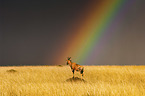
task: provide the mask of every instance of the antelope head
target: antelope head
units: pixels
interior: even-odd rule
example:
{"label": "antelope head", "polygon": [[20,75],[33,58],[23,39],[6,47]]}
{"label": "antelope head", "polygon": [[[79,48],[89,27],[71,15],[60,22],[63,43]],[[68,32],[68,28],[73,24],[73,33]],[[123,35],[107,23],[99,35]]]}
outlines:
{"label": "antelope head", "polygon": [[71,64],[71,57],[67,57],[67,61],[66,59],[67,63],[67,66],[70,62]]}

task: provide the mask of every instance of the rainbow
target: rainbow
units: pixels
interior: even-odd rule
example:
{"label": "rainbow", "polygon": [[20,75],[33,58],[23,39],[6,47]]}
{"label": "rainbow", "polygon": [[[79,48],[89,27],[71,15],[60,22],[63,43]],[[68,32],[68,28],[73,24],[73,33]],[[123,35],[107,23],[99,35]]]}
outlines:
{"label": "rainbow", "polygon": [[[108,37],[104,35],[107,34],[108,34],[107,31],[115,18],[119,13],[121,9],[124,5],[126,1],[124,0],[105,0],[107,1],[102,1],[98,3],[94,2],[90,3],[91,4],[87,7],[88,9],[88,11],[84,14],[86,15],[80,22],[77,29],[69,29],[75,31],[75,33],[71,38],[67,44],[64,46],[68,46],[63,50],[61,56],[59,56],[59,60],[55,63],[58,64],[64,64],[65,62],[66,57],[70,56],[72,57],[74,62],[76,62],[80,64],[85,64],[89,65],[89,60],[87,59],[94,58],[92,62],[95,63],[96,63],[95,59],[101,50],[101,47],[97,49],[96,46],[101,46],[100,43],[103,38],[107,38]],[[96,55],[94,56],[91,54],[95,53]]]}

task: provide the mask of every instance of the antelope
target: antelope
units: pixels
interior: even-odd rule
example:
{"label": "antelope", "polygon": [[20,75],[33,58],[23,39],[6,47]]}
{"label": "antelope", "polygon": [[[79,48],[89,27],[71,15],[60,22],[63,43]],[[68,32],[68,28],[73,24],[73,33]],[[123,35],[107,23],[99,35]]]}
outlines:
{"label": "antelope", "polygon": [[74,71],[79,71],[81,75],[81,80],[84,72],[84,67],[75,63],[76,62],[72,62],[71,57],[68,57],[66,61],[67,61],[67,65],[68,65],[68,63],[71,68],[73,75],[73,79],[74,77]]}

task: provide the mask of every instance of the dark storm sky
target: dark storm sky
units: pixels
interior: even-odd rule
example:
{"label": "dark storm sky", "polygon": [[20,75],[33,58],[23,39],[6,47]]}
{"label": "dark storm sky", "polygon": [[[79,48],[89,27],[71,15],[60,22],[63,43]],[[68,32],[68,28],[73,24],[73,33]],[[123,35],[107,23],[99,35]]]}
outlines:
{"label": "dark storm sky", "polygon": [[[86,8],[90,2],[89,0],[64,0],[66,1],[58,0],[53,0],[41,1],[33,0],[35,1],[29,0],[1,0],[0,3],[0,65],[33,65],[54,64],[54,61],[57,54],[60,54],[62,49],[67,47],[63,45],[69,41],[69,35],[76,33],[72,30],[77,20],[77,18],[81,18],[85,12],[87,8]],[[116,42],[114,41],[110,41],[114,49],[110,48],[112,49],[105,50],[106,54],[106,60],[107,62],[107,55],[113,52],[115,58],[118,55],[123,57],[124,55],[120,50],[119,53],[112,51],[121,48],[125,48],[124,52],[128,52],[129,55],[126,57],[130,58],[131,53],[132,52],[134,53],[136,49],[139,57],[136,58],[141,58],[143,65],[143,60],[145,56],[145,31],[144,33],[145,27],[145,2],[136,1],[132,4],[124,15],[122,23],[117,26],[122,26],[121,31],[115,34],[114,38],[116,38]],[[124,45],[132,45],[126,49]],[[102,62],[103,57],[99,61]],[[129,43],[123,43],[127,41]],[[131,49],[130,49],[133,45],[133,49]],[[132,51],[126,51],[128,50],[132,50]]]}
{"label": "dark storm sky", "polygon": [[55,58],[55,55],[58,54],[61,49],[64,48],[63,43],[64,43],[69,39],[66,37],[72,33],[71,31],[67,32],[68,30],[67,28],[71,27],[74,21],[78,16],[79,18],[79,14],[84,11],[84,7],[87,6],[88,2],[84,0],[83,3],[81,0],[73,1],[67,0],[64,2],[60,0],[51,0],[41,1],[33,0],[35,1],[27,0],[4,0],[0,1],[0,54],[0,65],[17,65],[22,64],[26,65],[31,64],[46,64],[45,60],[47,59],[49,60],[49,64],[53,64],[53,60],[50,58]]}

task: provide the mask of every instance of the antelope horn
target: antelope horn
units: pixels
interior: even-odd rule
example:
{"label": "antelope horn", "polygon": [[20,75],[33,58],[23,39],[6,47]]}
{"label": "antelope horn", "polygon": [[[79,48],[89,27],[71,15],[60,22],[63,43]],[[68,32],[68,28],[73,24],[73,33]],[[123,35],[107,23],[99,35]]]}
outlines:
{"label": "antelope horn", "polygon": [[68,60],[72,59],[70,58],[72,57],[68,57]]}

